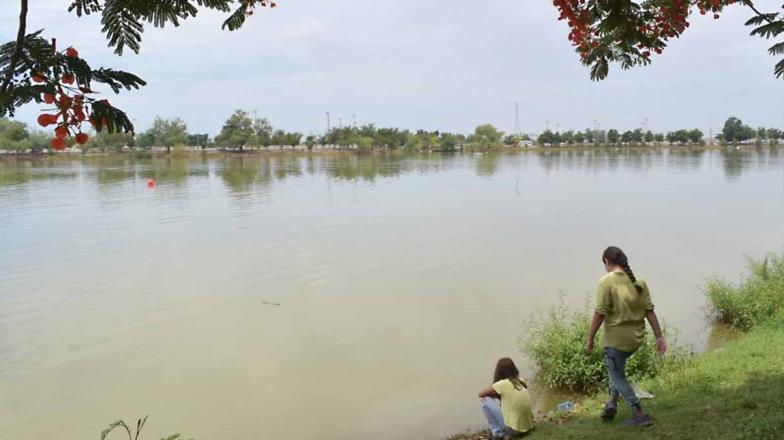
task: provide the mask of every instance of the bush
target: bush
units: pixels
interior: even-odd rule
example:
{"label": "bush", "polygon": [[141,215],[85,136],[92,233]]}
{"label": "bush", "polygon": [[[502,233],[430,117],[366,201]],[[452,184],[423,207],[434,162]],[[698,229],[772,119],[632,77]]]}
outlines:
{"label": "bush", "polygon": [[[563,388],[578,392],[593,392],[607,384],[607,375],[603,361],[603,353],[600,344],[602,330],[597,334],[596,347],[590,357],[586,353],[586,345],[590,323],[591,312],[587,306],[581,311],[570,310],[565,307],[561,298],[560,304],[551,308],[549,312],[532,318],[524,327],[526,332],[520,339],[519,344],[522,353],[529,356],[539,367],[538,378],[549,386]],[[655,339],[650,329],[643,344],[629,360],[626,367],[627,376],[632,383],[656,376],[667,364],[680,363],[686,358],[686,351],[677,347],[675,341],[668,341],[668,356],[662,357],[656,351]]]}
{"label": "bush", "polygon": [[739,330],[748,330],[755,326],[771,320],[779,320],[784,317],[784,258],[774,255],[770,255],[761,260],[750,260],[749,267],[751,274],[735,285],[718,278],[711,278],[706,284],[705,288],[715,319]]}

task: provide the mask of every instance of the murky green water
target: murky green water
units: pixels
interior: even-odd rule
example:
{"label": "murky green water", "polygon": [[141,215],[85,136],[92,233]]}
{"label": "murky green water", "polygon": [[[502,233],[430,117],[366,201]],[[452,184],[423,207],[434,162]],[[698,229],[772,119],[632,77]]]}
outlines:
{"label": "murky green water", "polygon": [[[146,439],[178,431],[198,439],[391,439],[434,438],[482,423],[475,391],[489,383],[496,358],[511,354],[530,378],[531,366],[516,351],[522,321],[556,302],[560,290],[571,305],[580,306],[603,272],[599,254],[608,243],[626,248],[635,272],[648,280],[661,318],[681,330],[681,340],[703,348],[709,339],[700,284],[712,272],[736,280],[746,258],[781,249],[784,238],[784,151],[721,151],[559,152],[504,155],[259,156],[136,160],[121,158],[0,162],[0,439],[96,439],[103,426],[116,419],[150,415]],[[156,178],[157,188],[147,189],[146,179]]]}

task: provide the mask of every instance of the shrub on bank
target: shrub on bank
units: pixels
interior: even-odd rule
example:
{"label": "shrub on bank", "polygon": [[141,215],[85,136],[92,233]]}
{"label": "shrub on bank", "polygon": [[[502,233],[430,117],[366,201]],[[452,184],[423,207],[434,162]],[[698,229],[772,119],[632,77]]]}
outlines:
{"label": "shrub on bank", "polygon": [[[524,325],[524,335],[520,337],[519,345],[522,353],[529,356],[539,367],[538,378],[551,387],[565,388],[577,392],[591,392],[607,385],[607,375],[603,362],[603,351],[600,344],[601,330],[597,336],[595,349],[589,357],[586,352],[586,343],[590,325],[591,313],[588,307],[580,311],[568,310],[561,301],[560,305],[552,307],[547,313],[536,316]],[[632,383],[656,376],[667,365],[682,363],[687,357],[686,351],[677,347],[674,340],[668,340],[669,354],[663,357],[656,352],[655,338],[649,328],[644,343],[629,360],[626,367],[627,376]]]}
{"label": "shrub on bank", "polygon": [[746,276],[737,285],[718,278],[709,279],[705,288],[715,318],[719,321],[725,323],[736,329],[746,330],[770,320],[784,318],[784,256],[770,255],[761,260],[751,260],[749,264],[750,275]]}

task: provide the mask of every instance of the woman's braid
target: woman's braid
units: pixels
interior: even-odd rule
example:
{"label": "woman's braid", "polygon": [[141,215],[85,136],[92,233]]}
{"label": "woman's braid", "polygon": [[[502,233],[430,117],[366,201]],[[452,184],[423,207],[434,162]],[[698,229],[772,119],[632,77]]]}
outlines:
{"label": "woman's braid", "polygon": [[627,258],[624,256],[621,263],[621,267],[637,290],[640,294],[643,290],[641,286],[637,284],[636,278],[630,266],[629,266]]}

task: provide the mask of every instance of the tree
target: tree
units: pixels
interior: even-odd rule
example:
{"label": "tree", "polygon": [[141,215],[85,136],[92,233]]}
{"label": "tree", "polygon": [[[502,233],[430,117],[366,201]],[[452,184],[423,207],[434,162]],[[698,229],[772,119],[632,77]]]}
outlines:
{"label": "tree", "polygon": [[190,146],[200,146],[201,148],[205,148],[210,144],[209,134],[206,133],[202,134],[187,134],[187,144]]}
{"label": "tree", "polygon": [[454,151],[458,145],[458,139],[456,135],[449,133],[441,133],[439,141],[441,149],[448,151]]}
{"label": "tree", "polygon": [[[593,80],[602,80],[608,75],[610,63],[618,63],[624,69],[651,63],[652,52],[659,54],[666,48],[670,40],[680,37],[689,27],[689,17],[695,9],[704,15],[710,12],[717,20],[725,7],[736,3],[747,7],[755,14],[745,24],[753,28],[751,35],[769,39],[784,34],[784,4],[781,12],[764,13],[758,10],[751,0],[658,0],[654,1],[554,0],[554,4],[560,12],[559,20],[566,20],[570,28],[569,38],[584,65],[590,66],[590,75]],[[784,41],[773,45],[768,52],[775,56],[784,54]],[[784,58],[775,65],[774,72],[776,77],[784,78]]]}
{"label": "tree", "polygon": [[[87,122],[100,131],[105,129],[109,132],[134,132],[133,124],[123,111],[111,105],[108,100],[95,97],[94,83],[102,83],[116,93],[123,89],[138,89],[147,83],[134,74],[107,68],[92,69],[73,46],[59,52],[54,39],[43,38],[43,30],[27,33],[28,6],[29,0],[19,0],[20,10],[16,39],[0,46],[0,117],[13,116],[18,107],[31,102],[49,105],[54,113],[44,113],[39,118],[39,124],[45,127],[55,125],[55,136],[50,143],[56,150],[65,148],[67,138],[73,133],[76,143],[85,144],[89,138],[82,128]],[[145,22],[161,28],[168,24],[178,26],[182,21],[195,16],[200,10],[209,9],[225,12],[233,11],[223,23],[223,27],[234,31],[243,25],[247,16],[252,15],[256,7],[276,7],[276,2],[268,0],[184,0],[170,1],[148,0],[121,1],[111,0],[72,0],[68,10],[78,16],[100,14],[103,32],[117,55],[122,55],[126,47],[138,54]]]}
{"label": "tree", "polygon": [[28,127],[23,122],[14,121],[4,118],[0,118],[0,143],[1,141],[0,148],[4,146],[3,144],[19,142],[29,137]]}
{"label": "tree", "polygon": [[664,134],[660,133],[656,133],[653,137],[655,142],[660,142],[658,143],[664,142],[665,138]]}
{"label": "tree", "polygon": [[549,146],[555,144],[556,139],[554,133],[548,129],[547,129],[538,136],[537,140],[537,144],[544,146]]}
{"label": "tree", "polygon": [[734,143],[740,142],[753,138],[755,133],[753,129],[745,124],[737,117],[730,117],[725,122],[722,132],[722,137],[725,142]]}
{"label": "tree", "polygon": [[491,148],[499,146],[503,137],[503,133],[490,124],[484,124],[476,127],[474,133],[470,138],[470,142],[474,147],[485,148],[483,147]]}
{"label": "tree", "polygon": [[593,143],[595,140],[595,130],[585,129],[584,133],[585,141],[588,143]]}
{"label": "tree", "polygon": [[292,146],[292,147],[300,145],[303,135],[302,133],[296,132],[288,132],[286,135],[286,145]]}
{"label": "tree", "polygon": [[655,138],[654,134],[650,131],[646,131],[644,135],[644,141],[647,143],[653,142],[655,139]]}
{"label": "tree", "polygon": [[609,129],[607,133],[607,140],[609,143],[614,145],[617,144],[620,138],[619,132],[615,129]]}
{"label": "tree", "polygon": [[585,136],[582,132],[578,131],[574,133],[574,142],[577,144],[583,144],[585,141]]}
{"label": "tree", "polygon": [[266,119],[252,119],[246,111],[238,109],[227,119],[222,128],[220,134],[216,137],[214,142],[220,146],[234,148],[239,148],[242,152],[245,146],[260,145],[270,145],[272,138],[272,127]]}
{"label": "tree", "polygon": [[627,130],[621,134],[621,142],[625,143],[629,143],[633,142],[634,135],[632,131]]}
{"label": "tree", "polygon": [[695,128],[689,131],[688,132],[687,137],[689,142],[696,144],[701,142],[703,138],[704,134],[701,130]]}
{"label": "tree", "polygon": [[287,145],[287,139],[285,131],[280,129],[275,131],[274,132],[271,139],[271,145],[272,145],[280,146]]}
{"label": "tree", "polygon": [[187,129],[186,125],[181,119],[177,118],[169,120],[156,116],[151,127],[142,135],[145,140],[145,144],[151,141],[151,146],[166,147],[167,153],[171,152],[171,147],[178,145],[184,145],[188,140]]}
{"label": "tree", "polygon": [[255,137],[252,141],[251,145],[259,145],[268,146],[273,144],[272,140],[273,128],[270,122],[265,118],[255,118],[253,121],[253,129]]}
{"label": "tree", "polygon": [[34,150],[41,150],[49,146],[49,140],[46,135],[38,131],[31,131],[24,123],[10,120],[6,118],[0,117],[0,150],[13,150],[17,151]]}
{"label": "tree", "polygon": [[[97,148],[102,151],[115,150],[119,150],[127,146],[131,147],[135,145],[134,136],[130,133],[115,132],[111,133],[106,130],[98,131],[90,140],[89,147]],[[153,139],[148,148],[154,144],[154,135],[150,131],[149,136]]]}

